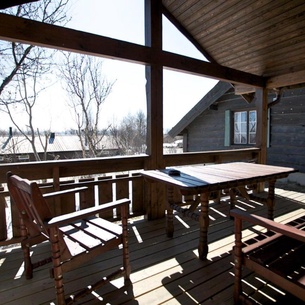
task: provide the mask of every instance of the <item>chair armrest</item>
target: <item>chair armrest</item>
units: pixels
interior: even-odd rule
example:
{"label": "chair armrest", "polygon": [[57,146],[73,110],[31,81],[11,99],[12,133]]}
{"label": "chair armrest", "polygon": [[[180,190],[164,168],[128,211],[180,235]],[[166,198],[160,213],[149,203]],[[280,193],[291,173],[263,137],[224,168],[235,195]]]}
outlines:
{"label": "chair armrest", "polygon": [[230,211],[230,216],[256,225],[259,225],[268,229],[279,233],[298,240],[305,243],[305,231],[303,231],[294,227],[279,223],[277,223],[269,219],[259,216],[247,213],[238,209],[234,209]]}
{"label": "chair armrest", "polygon": [[103,211],[116,208],[123,206],[127,206],[131,203],[129,199],[121,199],[119,200],[107,203],[94,207],[93,207],[78,211],[67,214],[54,217],[51,219],[45,222],[45,226],[48,228],[65,224],[84,218],[94,215],[102,211]]}
{"label": "chair armrest", "polygon": [[79,187],[77,188],[69,189],[65,190],[52,192],[44,194],[43,195],[44,198],[48,198],[57,196],[61,196],[67,194],[80,192],[85,190],[89,188],[85,187]]}

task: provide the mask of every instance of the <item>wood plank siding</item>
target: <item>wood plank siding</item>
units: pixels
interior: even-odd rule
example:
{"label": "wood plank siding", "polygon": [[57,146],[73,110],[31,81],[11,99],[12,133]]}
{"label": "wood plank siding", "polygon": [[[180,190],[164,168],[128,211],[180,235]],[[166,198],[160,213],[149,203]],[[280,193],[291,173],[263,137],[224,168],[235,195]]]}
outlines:
{"label": "wood plank siding", "polygon": [[271,130],[270,139],[270,146],[268,149],[268,161],[274,163],[289,166],[293,163],[300,171],[305,172],[305,110],[305,88],[302,89],[288,90],[284,92],[282,101],[271,108],[271,122],[270,126]]}
{"label": "wood plank siding", "polygon": [[[175,220],[175,234],[173,239],[166,238],[164,219],[147,221],[142,218],[129,218],[129,245],[132,270],[131,277],[132,285],[124,288],[122,279],[115,280],[81,300],[78,304],[114,304],[139,305],[175,304],[233,305],[233,259],[231,251],[234,242],[233,229],[233,221],[228,218],[229,202],[225,200],[221,204],[210,203],[210,219],[209,242],[210,251],[206,262],[198,259],[197,247],[198,241],[198,222],[176,215]],[[0,253],[0,282],[1,304],[12,305],[29,304],[51,304],[54,300],[53,280],[49,278],[48,265],[35,270],[33,280],[25,280],[22,269],[22,250],[18,247],[3,247]],[[261,304],[270,305],[294,304],[299,305],[304,303],[284,292],[262,278],[246,270],[244,274],[243,290],[255,300]],[[78,286],[94,281],[100,274],[106,273],[121,263],[119,252],[115,250],[93,261],[89,265],[67,273],[65,279],[67,293],[77,290]],[[305,214],[305,196],[303,191],[293,185],[279,184],[276,190],[276,205],[275,216],[276,220],[285,223],[300,216]],[[259,215],[266,215],[266,208],[256,201],[246,201],[239,198],[238,207]],[[37,257],[49,251],[49,245],[45,243],[33,248],[33,258]],[[246,226],[245,236],[249,237],[256,234]]]}

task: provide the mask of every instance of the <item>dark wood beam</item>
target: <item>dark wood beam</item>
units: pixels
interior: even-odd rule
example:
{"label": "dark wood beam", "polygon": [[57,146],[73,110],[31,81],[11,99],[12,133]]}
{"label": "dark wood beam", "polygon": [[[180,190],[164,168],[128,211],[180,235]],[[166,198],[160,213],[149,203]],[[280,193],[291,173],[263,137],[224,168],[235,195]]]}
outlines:
{"label": "dark wood beam", "polygon": [[0,5],[0,9],[4,9],[15,6],[25,4],[31,2],[37,2],[40,0],[1,0]]}
{"label": "dark wood beam", "polygon": [[[147,106],[147,152],[150,157],[147,165],[149,169],[157,169],[164,168],[163,151],[163,68],[158,60],[153,60],[153,62],[146,66],[146,84]],[[162,0],[145,0],[145,44],[153,54],[160,54],[162,51]],[[150,219],[160,218],[164,216],[164,194],[160,193],[160,187],[155,184],[146,185],[146,199],[150,203],[147,208],[147,218]]]}
{"label": "dark wood beam", "polygon": [[222,66],[218,64],[206,62],[196,59],[187,57],[180,55],[168,52],[163,51],[160,55],[158,59],[164,67],[172,70],[188,72],[188,73],[203,76],[232,83],[233,84],[239,83],[240,84],[251,84],[255,87],[265,87],[265,82],[264,78],[259,76],[248,73],[230,68]]}
{"label": "dark wood beam", "polygon": [[266,164],[267,160],[267,152],[268,130],[268,91],[266,88],[256,89],[255,97],[257,100],[256,104],[257,106],[257,122],[256,143],[256,147],[260,148],[261,151],[259,159],[259,163]]}
{"label": "dark wood beam", "polygon": [[264,87],[265,83],[264,78],[251,74],[226,67],[216,64],[202,61],[164,51],[155,52],[152,48],[131,43],[71,29],[30,20],[4,14],[0,14],[0,39],[11,41],[16,41],[46,47],[108,58],[118,59],[143,64],[159,64],[167,68],[179,71],[208,77],[233,83],[245,84],[256,87]]}
{"label": "dark wood beam", "polygon": [[305,71],[303,70],[304,71],[292,72],[288,74],[282,75],[281,75],[274,77],[270,77],[267,81],[266,87],[270,89],[297,85],[300,84],[304,84],[305,82]]}
{"label": "dark wood beam", "polygon": [[[147,98],[148,132],[147,146],[148,153],[151,157],[151,168],[163,168],[163,91],[163,68],[159,61],[154,57],[153,62],[146,66],[146,92]],[[161,0],[145,0],[145,45],[151,50],[153,54],[158,54],[162,53],[162,4]]]}

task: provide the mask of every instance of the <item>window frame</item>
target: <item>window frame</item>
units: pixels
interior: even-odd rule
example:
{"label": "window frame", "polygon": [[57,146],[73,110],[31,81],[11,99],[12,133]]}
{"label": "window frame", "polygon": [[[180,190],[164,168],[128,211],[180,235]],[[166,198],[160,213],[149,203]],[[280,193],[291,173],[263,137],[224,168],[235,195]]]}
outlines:
{"label": "window frame", "polygon": [[[229,109],[225,111],[225,131],[224,146],[228,147],[231,146],[254,146],[256,145],[257,123],[258,118],[257,117],[257,109],[255,108],[243,108],[239,109]],[[246,127],[246,131],[244,131],[244,135],[246,135],[246,142],[244,143],[235,143],[235,114],[238,113],[243,113],[241,112],[246,112],[246,117],[247,121]],[[255,124],[255,136],[253,137],[254,133],[250,132],[250,115],[251,111],[256,113],[254,124]],[[255,142],[253,142],[253,138],[254,138],[255,138]],[[252,133],[252,141],[251,139],[251,135]]]}
{"label": "window frame", "polygon": [[[232,140],[233,138],[232,144],[235,145],[255,145],[256,143],[257,123],[257,110],[255,109],[244,109],[242,110],[237,110],[233,111],[233,119]],[[255,138],[255,142],[251,141],[251,133],[253,136],[254,132],[250,133],[250,113],[255,113]],[[235,133],[236,121],[236,114],[240,114],[238,120],[239,118],[239,122],[240,137],[241,141],[239,142],[235,142],[236,137]],[[242,142],[242,137],[245,137],[245,142]]]}

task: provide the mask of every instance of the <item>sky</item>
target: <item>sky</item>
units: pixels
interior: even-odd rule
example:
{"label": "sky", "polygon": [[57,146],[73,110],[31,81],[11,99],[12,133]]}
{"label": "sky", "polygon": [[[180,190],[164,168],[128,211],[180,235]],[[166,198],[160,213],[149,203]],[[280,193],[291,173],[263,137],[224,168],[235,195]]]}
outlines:
{"label": "sky", "polygon": [[[68,23],[68,27],[130,42],[144,45],[144,0],[71,0],[71,10],[72,20]],[[109,81],[115,81],[113,89],[103,105],[101,119],[103,128],[114,122],[118,122],[125,116],[143,110],[146,114],[145,77],[144,66],[129,63],[117,60],[103,59],[102,73]],[[164,70],[164,86],[163,90],[164,112],[164,130],[167,131],[177,124],[182,117],[216,84],[215,80],[182,73]],[[50,128],[54,131],[68,130],[75,127],[71,112],[67,104],[67,99],[59,81],[55,82],[56,83],[40,96],[41,101],[36,109],[35,122],[41,130]],[[203,57],[191,43],[165,18],[163,18],[163,50],[185,55],[196,58],[203,59]]]}

